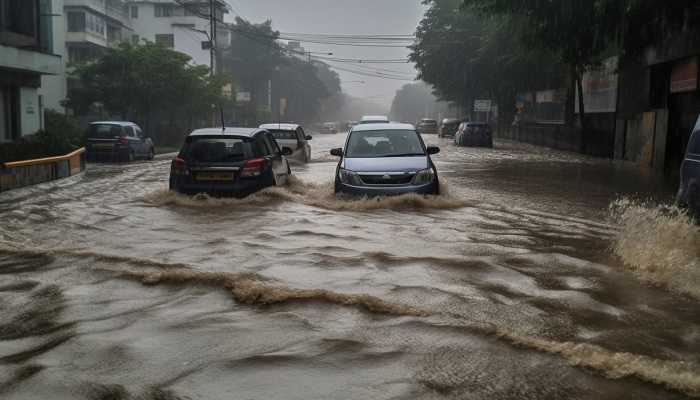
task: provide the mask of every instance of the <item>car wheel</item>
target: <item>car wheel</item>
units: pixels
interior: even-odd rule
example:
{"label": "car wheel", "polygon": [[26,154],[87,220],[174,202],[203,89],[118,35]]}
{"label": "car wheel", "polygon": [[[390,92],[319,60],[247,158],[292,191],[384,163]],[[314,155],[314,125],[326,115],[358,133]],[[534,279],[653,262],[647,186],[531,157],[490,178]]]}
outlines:
{"label": "car wheel", "polygon": [[149,152],[148,159],[149,160],[153,160],[155,157],[155,151],[153,147],[152,146]]}

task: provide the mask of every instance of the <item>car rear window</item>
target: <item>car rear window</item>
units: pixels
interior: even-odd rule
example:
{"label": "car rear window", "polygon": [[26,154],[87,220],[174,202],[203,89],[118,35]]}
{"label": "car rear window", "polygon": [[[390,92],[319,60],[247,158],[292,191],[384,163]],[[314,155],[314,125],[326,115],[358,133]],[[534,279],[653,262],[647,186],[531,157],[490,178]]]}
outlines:
{"label": "car rear window", "polygon": [[120,125],[110,124],[91,124],[88,130],[88,137],[93,138],[112,138],[116,137],[125,136],[126,134]]}
{"label": "car rear window", "polygon": [[252,139],[246,138],[204,137],[189,137],[181,152],[181,156],[188,160],[200,163],[215,163],[236,162],[254,158],[260,153]]}
{"label": "car rear window", "polygon": [[294,131],[280,130],[269,130],[269,131],[275,139],[282,140],[297,140],[296,132]]}

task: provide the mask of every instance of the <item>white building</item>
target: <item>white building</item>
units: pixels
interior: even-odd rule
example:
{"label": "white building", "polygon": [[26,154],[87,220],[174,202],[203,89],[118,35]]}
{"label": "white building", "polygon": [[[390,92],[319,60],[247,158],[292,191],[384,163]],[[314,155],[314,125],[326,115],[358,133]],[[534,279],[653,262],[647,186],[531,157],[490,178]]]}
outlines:
{"label": "white building", "polygon": [[61,74],[61,56],[52,54],[52,43],[50,21],[46,12],[52,10],[52,0],[13,0],[11,1],[0,1],[0,142],[16,140],[22,136],[36,133],[42,126],[42,109],[40,91],[43,76]]}
{"label": "white building", "polygon": [[[128,10],[129,22],[133,30],[130,39],[135,42],[146,40],[159,43],[190,56],[194,64],[211,66],[210,50],[207,46],[210,34],[209,11],[209,0],[126,0],[126,9]],[[230,33],[223,24],[218,24],[221,29],[217,29],[217,47],[227,46],[230,42]],[[214,0],[216,21],[223,21],[223,15],[228,12],[228,5],[222,0]]]}

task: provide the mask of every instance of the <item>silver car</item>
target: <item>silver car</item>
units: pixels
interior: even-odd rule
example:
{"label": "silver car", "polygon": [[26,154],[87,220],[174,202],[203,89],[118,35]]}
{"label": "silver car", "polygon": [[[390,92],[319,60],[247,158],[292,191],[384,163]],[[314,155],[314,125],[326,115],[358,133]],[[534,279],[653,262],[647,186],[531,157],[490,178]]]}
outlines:
{"label": "silver car", "polygon": [[398,195],[407,193],[430,194],[439,194],[440,188],[437,170],[430,156],[441,151],[438,147],[427,147],[413,125],[393,123],[381,123],[377,124],[362,124],[355,127],[347,136],[345,149],[337,148],[330,151],[332,155],[340,157],[335,176],[335,192],[366,196]]}
{"label": "silver car", "polygon": [[306,135],[302,127],[296,124],[282,123],[263,124],[258,128],[264,129],[271,133],[279,145],[280,148],[286,147],[291,149],[292,153],[288,158],[303,162],[309,162],[311,158],[311,148],[309,143],[312,139],[312,136]]}
{"label": "silver car", "polygon": [[678,203],[682,206],[687,207],[690,213],[700,219],[700,118],[699,118],[691,136],[681,170],[681,181],[678,193]]}

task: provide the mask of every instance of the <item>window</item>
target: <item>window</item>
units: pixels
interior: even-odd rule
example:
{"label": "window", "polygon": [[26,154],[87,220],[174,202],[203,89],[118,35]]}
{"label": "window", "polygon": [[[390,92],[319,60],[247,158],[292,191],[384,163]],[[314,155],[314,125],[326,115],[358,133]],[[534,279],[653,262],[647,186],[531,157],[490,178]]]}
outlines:
{"label": "window", "polygon": [[168,48],[174,48],[174,35],[172,34],[156,34],[155,37],[155,42],[158,44]]}
{"label": "window", "polygon": [[33,38],[38,38],[38,26],[37,26],[39,10],[38,9],[38,1],[16,0],[4,0],[0,2],[0,30],[12,32],[21,35]]}
{"label": "window", "polygon": [[419,136],[415,131],[407,130],[378,130],[376,131],[359,131],[351,133],[347,147],[346,155],[350,158],[368,158],[406,156],[424,156],[425,152]]}
{"label": "window", "polygon": [[67,32],[85,32],[86,28],[86,22],[85,13],[81,12],[68,12],[67,15]]}
{"label": "window", "polygon": [[250,139],[211,137],[207,136],[205,137],[189,137],[182,152],[182,156],[187,159],[200,163],[235,162],[253,158],[257,155],[253,147],[253,143]]}
{"label": "window", "polygon": [[700,154],[700,131],[696,131],[691,137],[688,147],[688,154]]}
{"label": "window", "polygon": [[201,12],[198,5],[187,5],[183,7],[184,9],[184,16],[200,16],[205,15],[205,14]]}
{"label": "window", "polygon": [[133,35],[132,36],[132,43],[134,44],[138,44],[140,41],[140,36],[135,34]]}
{"label": "window", "polygon": [[131,6],[130,9],[130,15],[132,19],[137,19],[138,17],[138,6]]}
{"label": "window", "polygon": [[171,17],[173,9],[172,5],[164,4],[156,4],[155,7],[155,17]]}
{"label": "window", "polygon": [[266,142],[269,147],[271,151],[269,154],[274,155],[279,154],[280,150],[275,139],[269,134],[265,135]]}

